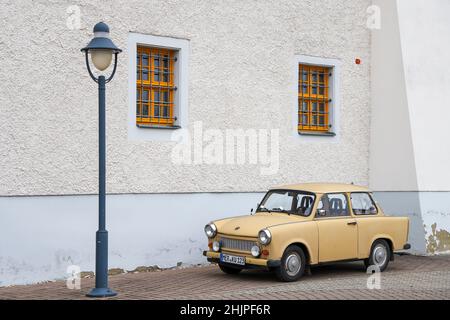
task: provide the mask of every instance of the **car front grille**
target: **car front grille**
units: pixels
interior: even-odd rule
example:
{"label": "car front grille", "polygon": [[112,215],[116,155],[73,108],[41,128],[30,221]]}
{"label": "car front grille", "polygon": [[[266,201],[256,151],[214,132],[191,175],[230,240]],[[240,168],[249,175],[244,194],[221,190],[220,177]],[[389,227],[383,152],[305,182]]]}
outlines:
{"label": "car front grille", "polygon": [[235,250],[246,251],[250,252],[252,247],[258,244],[257,243],[256,241],[246,240],[234,239],[223,237],[221,239],[222,244],[222,248],[227,249]]}

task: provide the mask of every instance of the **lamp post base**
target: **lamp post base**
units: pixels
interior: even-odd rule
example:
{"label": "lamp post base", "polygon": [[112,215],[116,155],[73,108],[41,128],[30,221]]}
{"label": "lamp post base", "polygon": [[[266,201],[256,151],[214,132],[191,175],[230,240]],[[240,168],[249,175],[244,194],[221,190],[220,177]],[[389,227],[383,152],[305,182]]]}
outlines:
{"label": "lamp post base", "polygon": [[96,298],[103,297],[110,297],[118,295],[116,294],[118,293],[108,288],[93,288],[90,292],[85,295],[88,297],[92,297]]}

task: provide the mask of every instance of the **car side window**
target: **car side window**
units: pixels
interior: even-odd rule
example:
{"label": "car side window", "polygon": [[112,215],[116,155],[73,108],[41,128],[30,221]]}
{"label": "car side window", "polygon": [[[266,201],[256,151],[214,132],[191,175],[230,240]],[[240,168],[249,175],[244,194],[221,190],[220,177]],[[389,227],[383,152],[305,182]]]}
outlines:
{"label": "car side window", "polygon": [[309,216],[311,212],[313,206],[314,200],[313,196],[308,195],[304,194],[298,194],[296,198],[296,205],[297,203],[296,213],[303,216]]}
{"label": "car side window", "polygon": [[316,217],[330,217],[349,216],[349,211],[347,198],[345,194],[339,193],[334,193],[332,194],[327,194],[323,195],[318,205],[318,213],[321,209],[323,214],[320,214]]}
{"label": "car side window", "polygon": [[376,206],[371,197],[366,193],[351,193],[351,203],[354,214],[359,215],[373,215],[378,213]]}

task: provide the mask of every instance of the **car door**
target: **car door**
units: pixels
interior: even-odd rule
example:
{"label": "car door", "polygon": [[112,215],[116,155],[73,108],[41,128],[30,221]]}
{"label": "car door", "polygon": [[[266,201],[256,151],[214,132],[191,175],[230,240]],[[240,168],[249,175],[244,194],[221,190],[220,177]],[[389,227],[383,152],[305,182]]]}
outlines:
{"label": "car door", "polygon": [[384,222],[382,224],[383,218],[380,218],[377,207],[371,196],[366,192],[355,192],[350,194],[350,203],[353,213],[358,225],[358,258],[368,258],[374,238],[377,234],[382,234],[386,231]]}
{"label": "car door", "polygon": [[355,219],[350,214],[348,199],[346,193],[331,193],[323,195],[319,202],[315,218],[317,224],[318,230],[319,258],[319,262],[337,261],[357,258],[358,254],[358,227]]}

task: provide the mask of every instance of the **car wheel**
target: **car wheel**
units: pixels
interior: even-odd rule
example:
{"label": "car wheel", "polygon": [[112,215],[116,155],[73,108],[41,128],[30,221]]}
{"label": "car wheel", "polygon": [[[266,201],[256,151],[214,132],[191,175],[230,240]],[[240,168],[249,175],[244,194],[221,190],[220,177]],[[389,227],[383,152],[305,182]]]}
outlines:
{"label": "car wheel", "polygon": [[385,240],[380,239],[375,241],[372,246],[369,258],[364,260],[364,262],[366,269],[370,266],[374,265],[374,266],[378,267],[380,272],[384,271],[387,267],[389,263],[391,256],[391,252],[390,247]]}
{"label": "car wheel", "polygon": [[237,268],[230,267],[220,264],[219,264],[219,267],[224,273],[229,274],[237,274],[243,270],[239,268]]}
{"label": "car wheel", "polygon": [[289,282],[295,281],[299,279],[303,274],[305,270],[306,262],[306,257],[303,251],[300,247],[292,245],[288,247],[285,251],[281,260],[280,267],[275,268],[275,273],[277,277],[280,281]]}

